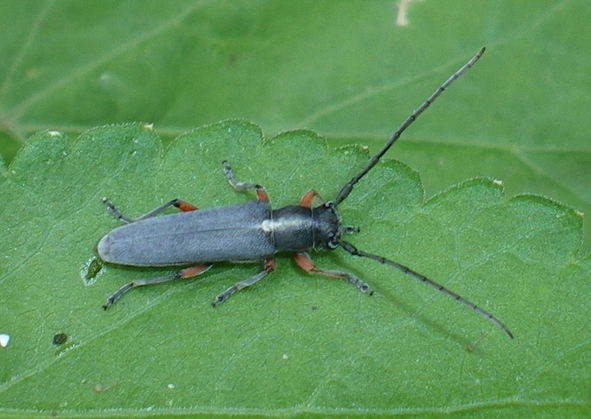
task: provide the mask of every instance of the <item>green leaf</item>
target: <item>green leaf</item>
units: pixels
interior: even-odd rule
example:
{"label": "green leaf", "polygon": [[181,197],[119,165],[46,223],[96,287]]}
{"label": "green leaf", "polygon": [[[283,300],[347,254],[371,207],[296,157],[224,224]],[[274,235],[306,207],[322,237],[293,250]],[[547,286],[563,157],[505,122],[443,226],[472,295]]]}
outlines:
{"label": "green leaf", "polygon": [[[459,412],[481,416],[568,417],[589,415],[588,303],[589,259],[591,224],[584,223],[584,245],[579,247],[580,217],[570,209],[543,199],[518,196],[528,192],[553,197],[584,213],[591,213],[589,54],[591,8],[586,0],[415,1],[407,7],[408,26],[397,26],[398,1],[166,1],[84,2],[61,0],[48,2],[0,0],[0,160],[10,162],[18,149],[25,147],[9,168],[0,161],[3,229],[0,238],[0,332],[12,335],[8,348],[0,349],[0,414],[28,417],[35,411],[63,416],[177,415],[432,416]],[[57,129],[73,140],[94,126],[129,121],[152,121],[164,143],[197,126],[233,116],[258,122],[268,135],[296,128],[314,128],[332,145],[359,143],[376,150],[396,127],[430,92],[484,44],[488,51],[480,62],[418,121],[389,154],[419,171],[429,203],[424,208],[421,187],[393,187],[399,183],[417,184],[417,174],[400,163],[388,163],[396,180],[379,189],[388,178],[378,170],[363,182],[374,185],[376,199],[361,184],[341,207],[344,220],[363,229],[350,240],[361,248],[394,258],[446,285],[501,317],[518,336],[512,343],[477,315],[389,269],[339,253],[314,256],[319,266],[351,271],[368,280],[377,292],[371,299],[356,293],[352,286],[303,275],[284,257],[274,275],[213,311],[208,303],[223,287],[256,271],[258,266],[218,266],[193,283],[164,285],[131,293],[107,314],[97,308],[116,287],[133,278],[162,275],[162,270],[101,269],[91,258],[97,239],[118,224],[105,213],[99,199],[108,194],[129,216],[138,215],[177,195],[204,207],[247,201],[226,187],[217,158],[230,158],[239,178],[265,183],[275,206],[292,204],[312,186],[329,199],[367,158],[353,148],[326,158],[323,142],[309,138],[294,152],[254,158],[264,147],[253,137],[243,151],[234,141],[211,160],[172,147],[164,159],[158,139],[141,124],[105,134],[101,128],[72,145]],[[504,180],[506,197],[493,181],[464,182],[476,176]],[[69,340],[58,348],[51,342],[62,331]],[[473,214],[471,201],[491,203],[487,213],[480,203]],[[267,383],[263,388],[250,383],[257,378]],[[460,348],[477,343],[469,355]],[[215,346],[223,334],[227,346]],[[294,366],[294,353],[305,353]],[[266,405],[251,409],[261,399]]]}
{"label": "green leaf", "polygon": [[499,316],[516,335],[513,341],[476,313],[397,271],[338,251],[313,254],[318,267],[349,271],[367,280],[376,292],[371,298],[344,281],[334,281],[300,272],[287,255],[278,257],[278,270],[254,286],[240,292],[215,309],[209,303],[228,286],[260,270],[260,265],[218,264],[199,279],[133,290],[106,313],[100,306],[117,287],[136,278],[159,276],[172,270],[127,268],[113,265],[87,267],[99,237],[119,225],[99,201],[108,195],[128,217],[136,217],[177,196],[204,208],[253,200],[253,193],[236,194],[227,185],[219,163],[228,158],[238,179],[264,184],[275,207],[294,203],[312,186],[327,200],[368,161],[368,151],[354,146],[328,151],[324,140],[309,131],[293,131],[262,141],[260,128],[248,122],[228,121],[192,130],[176,138],[165,152],[153,127],[143,124],[111,125],[86,131],[71,147],[61,132],[46,131],[31,138],[3,176],[1,222],[5,230],[0,245],[0,332],[12,336],[9,346],[0,350],[0,413],[17,417],[52,414],[77,417],[114,416],[251,416],[382,417],[392,415],[437,416],[452,412],[478,416],[573,417],[589,413],[588,391],[591,374],[588,343],[590,257],[577,257],[582,233],[580,213],[553,201],[529,194],[508,199],[498,181],[480,178],[457,184],[426,202],[418,173],[401,163],[389,160],[377,166],[339,207],[344,223],[362,228],[348,239],[359,248],[397,260],[441,283]]}

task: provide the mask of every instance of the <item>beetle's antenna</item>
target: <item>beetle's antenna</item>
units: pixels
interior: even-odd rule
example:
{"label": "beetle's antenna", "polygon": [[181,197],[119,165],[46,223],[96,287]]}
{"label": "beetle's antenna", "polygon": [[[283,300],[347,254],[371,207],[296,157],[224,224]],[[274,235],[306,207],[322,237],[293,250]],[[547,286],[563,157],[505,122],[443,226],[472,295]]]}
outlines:
{"label": "beetle's antenna", "polygon": [[470,308],[487,319],[502,330],[505,334],[513,339],[513,335],[509,329],[498,319],[493,315],[480,307],[454,292],[401,264],[387,259],[383,257],[372,254],[359,250],[351,244],[339,239],[338,244],[346,251],[352,255],[371,259],[378,262],[395,268],[415,279],[434,288],[440,292],[461,303]]}
{"label": "beetle's antenna", "polygon": [[450,85],[475,64],[484,53],[485,46],[464,65],[451,76],[424,102],[407,118],[393,134],[384,146],[380,149],[378,153],[372,157],[370,161],[364,169],[347,183],[346,183],[332,203],[337,206],[346,199],[352,190],[354,185],[370,171],[378,162],[405,130],[433,103]]}

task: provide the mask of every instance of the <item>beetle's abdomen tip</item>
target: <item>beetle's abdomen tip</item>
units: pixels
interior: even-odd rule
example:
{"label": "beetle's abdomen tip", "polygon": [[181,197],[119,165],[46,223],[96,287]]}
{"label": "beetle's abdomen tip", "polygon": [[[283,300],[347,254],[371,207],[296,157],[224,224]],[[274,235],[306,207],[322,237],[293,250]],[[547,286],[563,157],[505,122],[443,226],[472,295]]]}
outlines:
{"label": "beetle's abdomen tip", "polygon": [[109,261],[110,247],[110,238],[108,234],[101,239],[97,245],[97,252],[99,257],[104,261]]}

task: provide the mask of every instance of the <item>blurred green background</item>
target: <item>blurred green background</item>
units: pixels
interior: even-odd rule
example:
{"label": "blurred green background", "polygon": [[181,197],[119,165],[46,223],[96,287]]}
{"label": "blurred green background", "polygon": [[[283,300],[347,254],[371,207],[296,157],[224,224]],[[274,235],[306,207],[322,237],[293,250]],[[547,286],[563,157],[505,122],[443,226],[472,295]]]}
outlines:
{"label": "blurred green background", "polygon": [[[268,136],[295,128],[313,128],[334,146],[355,142],[377,149],[402,119],[454,70],[482,46],[489,49],[477,67],[410,130],[389,156],[403,161],[420,172],[428,197],[455,183],[474,176],[489,176],[503,180],[510,194],[529,192],[553,197],[585,213],[591,213],[591,120],[588,116],[591,102],[590,3],[586,1],[477,1],[294,1],[96,1],[0,1],[0,154],[8,164],[29,135],[41,129],[64,130],[73,140],[82,132],[97,125],[133,121],[152,122],[165,141],[195,127],[231,117],[245,118],[259,124]],[[591,249],[591,227],[585,223],[585,249]]]}

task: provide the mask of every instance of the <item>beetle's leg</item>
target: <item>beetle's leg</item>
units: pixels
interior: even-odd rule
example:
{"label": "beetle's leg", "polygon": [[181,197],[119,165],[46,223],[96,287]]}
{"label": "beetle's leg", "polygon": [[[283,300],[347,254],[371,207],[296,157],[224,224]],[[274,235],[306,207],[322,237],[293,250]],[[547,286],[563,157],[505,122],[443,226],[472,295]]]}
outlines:
{"label": "beetle's leg", "polygon": [[228,182],[235,191],[240,192],[250,189],[256,189],[257,199],[260,201],[269,202],[269,198],[267,193],[265,189],[260,185],[249,182],[237,182],[235,178],[232,170],[227,161],[222,162],[224,173]]}
{"label": "beetle's leg", "polygon": [[191,204],[187,202],[176,199],[170,201],[163,205],[136,219],[132,219],[123,215],[115,205],[107,198],[103,198],[103,202],[106,206],[109,212],[116,218],[126,223],[133,223],[133,222],[153,217],[157,215],[166,209],[172,206],[176,207],[180,210],[184,212],[197,210],[198,208]]}
{"label": "beetle's leg", "polygon": [[263,278],[274,270],[276,266],[276,262],[274,258],[271,258],[264,261],[264,270],[253,276],[239,282],[230,287],[216,297],[212,304],[214,307],[222,303],[228,299],[231,295],[241,290],[254,284]]}
{"label": "beetle's leg", "polygon": [[301,268],[307,272],[322,275],[329,278],[343,279],[347,280],[357,287],[362,292],[371,295],[374,293],[365,282],[359,278],[351,274],[339,271],[327,270],[320,269],[316,267],[308,254],[304,252],[295,254],[295,261]]}
{"label": "beetle's leg", "polygon": [[134,288],[176,280],[190,279],[202,274],[211,268],[212,264],[205,264],[197,266],[183,269],[173,274],[156,278],[135,280],[127,284],[122,287],[109,297],[103,307],[105,310],[119,300],[125,293]]}
{"label": "beetle's leg", "polygon": [[326,203],[325,202],[318,193],[314,190],[310,190],[302,197],[299,203],[299,205],[303,207],[310,208],[312,207],[315,199],[316,199],[322,204]]}

